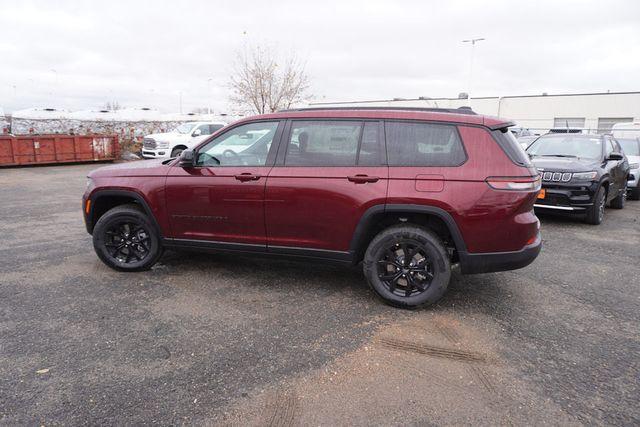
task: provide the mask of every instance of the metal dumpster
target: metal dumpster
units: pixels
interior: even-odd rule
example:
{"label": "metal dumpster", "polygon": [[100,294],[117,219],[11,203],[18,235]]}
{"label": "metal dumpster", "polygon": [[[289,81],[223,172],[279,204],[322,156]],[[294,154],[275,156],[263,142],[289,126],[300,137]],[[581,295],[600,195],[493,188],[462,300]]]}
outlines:
{"label": "metal dumpster", "polygon": [[24,135],[20,136],[6,135],[0,135],[0,166],[7,166],[41,164],[50,164],[80,162],[107,161],[118,159],[119,153],[119,143],[117,135]]}

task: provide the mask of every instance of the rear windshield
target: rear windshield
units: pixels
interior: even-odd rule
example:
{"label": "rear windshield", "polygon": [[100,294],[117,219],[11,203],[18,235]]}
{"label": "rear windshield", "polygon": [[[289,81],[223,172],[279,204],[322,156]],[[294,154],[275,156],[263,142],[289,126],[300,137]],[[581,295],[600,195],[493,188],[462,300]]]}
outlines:
{"label": "rear windshield", "polygon": [[626,155],[635,156],[640,156],[640,139],[617,139],[623,150]]}
{"label": "rear windshield", "polygon": [[503,150],[514,163],[518,165],[527,167],[532,166],[528,156],[521,145],[517,141],[513,134],[506,128],[491,131],[494,137]]}
{"label": "rear windshield", "polygon": [[527,152],[532,156],[565,157],[572,157],[590,159],[601,159],[603,151],[603,140],[598,137],[586,137],[567,134],[556,134],[554,135],[544,136],[538,139],[527,148]]}

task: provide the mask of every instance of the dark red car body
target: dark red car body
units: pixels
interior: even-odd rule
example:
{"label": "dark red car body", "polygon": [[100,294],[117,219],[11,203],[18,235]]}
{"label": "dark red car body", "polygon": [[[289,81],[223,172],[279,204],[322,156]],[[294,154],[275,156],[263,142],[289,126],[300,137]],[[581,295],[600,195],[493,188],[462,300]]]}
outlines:
{"label": "dark red car body", "polygon": [[297,167],[285,166],[282,160],[284,150],[272,149],[267,166],[253,167],[181,167],[178,159],[162,162],[153,160],[115,165],[93,171],[84,198],[85,222],[90,233],[99,216],[117,204],[136,200],[153,219],[166,247],[190,247],[284,254],[358,262],[378,225],[391,216],[402,221],[409,217],[432,223],[449,246],[453,261],[459,261],[463,274],[520,268],[532,262],[540,250],[539,222],[532,209],[538,190],[514,191],[494,188],[488,181],[533,181],[539,174],[530,164],[515,162],[497,140],[496,133],[510,125],[503,120],[479,115],[426,111],[371,109],[289,111],[253,117],[236,122],[212,135],[211,139],[245,123],[265,120],[282,122],[273,145],[282,145],[289,121],[301,119],[361,120],[378,122],[383,136],[385,121],[417,121],[455,124],[464,145],[467,161],[455,167],[390,167],[386,165],[373,166]]}

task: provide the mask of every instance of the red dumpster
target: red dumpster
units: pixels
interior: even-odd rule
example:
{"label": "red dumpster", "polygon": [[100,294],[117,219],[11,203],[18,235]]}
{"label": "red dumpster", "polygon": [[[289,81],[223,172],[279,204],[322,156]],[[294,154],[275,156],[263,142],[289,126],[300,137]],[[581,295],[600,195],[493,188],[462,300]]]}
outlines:
{"label": "red dumpster", "polygon": [[117,135],[56,135],[26,135],[20,136],[0,135],[0,166],[28,165],[33,164],[49,164],[79,162],[108,161],[116,159],[119,155],[119,144]]}

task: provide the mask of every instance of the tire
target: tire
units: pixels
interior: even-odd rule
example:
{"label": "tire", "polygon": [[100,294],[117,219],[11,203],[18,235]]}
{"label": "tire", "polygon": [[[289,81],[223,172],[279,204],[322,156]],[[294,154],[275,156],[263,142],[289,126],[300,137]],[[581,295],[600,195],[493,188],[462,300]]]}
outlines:
{"label": "tire", "polygon": [[623,189],[618,195],[618,196],[611,201],[610,206],[615,209],[622,209],[624,208],[627,196],[627,185],[625,180],[625,184]]}
{"label": "tire", "polygon": [[602,186],[598,188],[598,189],[594,198],[594,202],[592,206],[587,209],[585,221],[586,223],[594,225],[599,225],[602,221],[604,217],[604,210],[606,202],[606,189]]}
{"label": "tire", "polygon": [[[410,225],[396,225],[381,231],[370,243],[365,253],[363,265],[364,274],[371,288],[387,303],[393,306],[403,308],[411,308],[433,304],[442,297],[448,286],[451,275],[451,268],[449,256],[440,238],[432,232],[422,227]],[[407,262],[406,255],[414,254]]]}
{"label": "tire", "polygon": [[160,243],[159,233],[151,221],[141,208],[134,204],[129,204],[113,208],[100,217],[93,230],[93,243],[96,254],[107,266],[119,271],[145,271],[155,264],[162,254],[163,249]]}
{"label": "tire", "polygon": [[179,157],[181,153],[186,149],[182,147],[177,147],[172,150],[171,155],[172,158]]}
{"label": "tire", "polygon": [[632,189],[629,193],[628,198],[632,200],[640,200],[640,183],[637,188]]}

